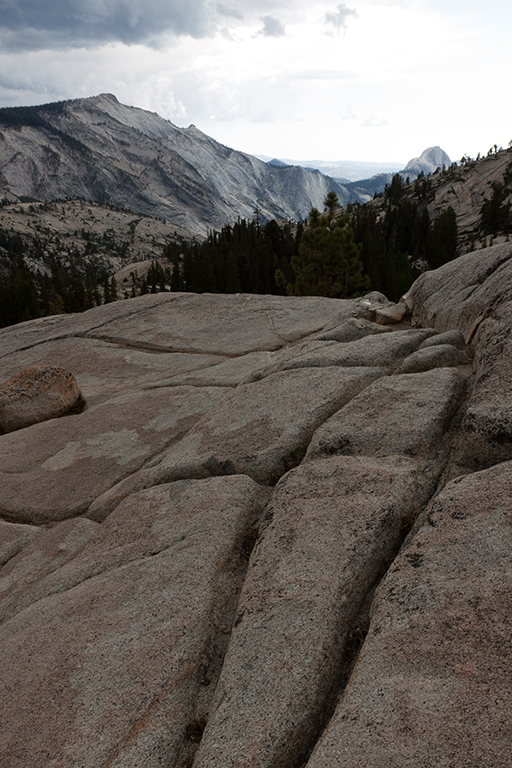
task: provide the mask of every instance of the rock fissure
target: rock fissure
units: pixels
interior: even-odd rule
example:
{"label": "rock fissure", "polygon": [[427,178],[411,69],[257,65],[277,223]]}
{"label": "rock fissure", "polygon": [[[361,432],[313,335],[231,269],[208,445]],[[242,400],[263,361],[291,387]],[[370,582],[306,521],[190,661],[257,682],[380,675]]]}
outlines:
{"label": "rock fissure", "polygon": [[[16,352],[25,352],[30,350],[34,350],[38,348],[41,342],[39,341],[35,341],[29,344],[23,345],[16,345]],[[80,338],[79,334],[68,333],[70,334],[64,334],[52,337],[52,341],[57,341],[69,339]],[[14,350],[10,350],[2,354],[0,352],[0,359],[9,358],[12,354]],[[37,322],[36,320],[31,322]]]}
{"label": "rock fissure", "polygon": [[[458,405],[445,433],[445,445],[441,452],[443,458],[437,470],[437,482],[430,496],[426,497],[422,506],[412,509],[402,520],[401,527],[396,539],[394,551],[362,601],[353,627],[348,636],[343,663],[343,670],[338,688],[335,705],[331,709],[322,729],[323,733],[334,714],[336,707],[340,706],[358,658],[363,649],[366,637],[370,629],[372,604],[375,594],[385,579],[395,560],[403,550],[407,550],[419,529],[426,524],[431,524],[431,511],[433,502],[442,491],[450,478],[451,463],[450,459],[455,447],[455,440],[471,389],[468,383],[464,397],[459,400]],[[422,555],[417,552],[405,554],[405,557],[413,568],[417,568],[421,565]],[[418,483],[416,483],[416,495],[422,495]],[[320,732],[315,743],[321,739]]]}
{"label": "rock fissure", "polygon": [[266,313],[265,313],[268,320],[269,325],[272,331],[278,339],[284,343],[288,341],[278,333],[275,327],[275,326],[271,313],[267,311]]}
{"label": "rock fissure", "polygon": [[[381,584],[385,584],[387,576],[397,558],[404,549],[406,553],[404,556],[412,568],[420,568],[423,556],[417,552],[407,552],[407,545],[413,540],[418,529],[428,521],[424,517],[429,514],[433,501],[442,490],[447,480],[443,479],[448,463],[448,457],[453,448],[454,435],[451,429],[450,443],[443,451],[445,458],[437,473],[439,482],[430,496],[426,498],[422,507],[413,509],[403,518],[400,529],[397,533],[394,550],[382,567],[374,582],[362,598],[351,626],[347,633],[339,663],[339,679],[332,692],[323,703],[323,710],[318,713],[318,724],[317,733],[312,738],[305,757],[300,754],[295,762],[279,764],[279,768],[305,768],[308,764],[309,758],[327,730],[338,709],[343,709],[343,701],[359,659],[364,650],[366,638],[371,627],[371,614],[373,601]],[[459,404],[458,413],[452,418],[456,419],[463,409],[464,401]],[[421,525],[417,526],[418,520],[422,520]]]}
{"label": "rock fissure", "polygon": [[84,338],[95,339],[112,344],[122,349],[143,351],[148,353],[163,354],[184,353],[190,355],[207,355],[222,357],[223,359],[240,357],[242,355],[228,355],[205,349],[190,349],[185,346],[177,346],[169,345],[163,346],[132,340],[129,341],[120,337],[111,336],[106,334],[99,334],[93,331],[84,333]]}

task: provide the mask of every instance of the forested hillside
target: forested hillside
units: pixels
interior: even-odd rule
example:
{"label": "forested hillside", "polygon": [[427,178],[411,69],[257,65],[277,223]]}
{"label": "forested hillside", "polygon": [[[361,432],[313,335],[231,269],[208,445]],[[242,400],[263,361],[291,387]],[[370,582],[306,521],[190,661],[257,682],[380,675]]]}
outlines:
{"label": "forested hillside", "polygon": [[[463,158],[461,163],[408,184],[397,174],[385,191],[368,204],[329,209],[329,221],[317,211],[307,222],[261,221],[256,210],[254,219],[241,219],[218,230],[211,230],[202,242],[184,236],[160,220],[81,201],[46,203],[4,204],[0,211],[0,327],[55,313],[82,311],[96,305],[149,292],[172,291],[231,293],[318,295],[349,297],[375,289],[397,301],[422,271],[436,268],[464,252],[509,239],[512,223],[512,150],[494,149],[484,159]],[[135,262],[146,262],[144,268],[136,265],[120,279],[119,269]],[[332,251],[332,236],[345,243]],[[340,273],[353,277],[340,282]]]}

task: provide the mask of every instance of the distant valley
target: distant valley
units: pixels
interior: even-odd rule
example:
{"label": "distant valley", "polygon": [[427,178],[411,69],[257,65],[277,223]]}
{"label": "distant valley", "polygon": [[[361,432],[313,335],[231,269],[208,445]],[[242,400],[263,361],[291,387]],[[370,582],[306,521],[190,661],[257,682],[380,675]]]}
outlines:
{"label": "distant valley", "polygon": [[315,169],[319,170],[324,174],[337,179],[343,184],[369,178],[379,174],[395,173],[403,169],[403,163],[391,162],[392,163],[361,161],[343,161],[307,160],[293,160],[289,158],[274,158],[264,155],[257,155],[258,158],[277,166],[281,165],[285,166],[298,165],[308,169]]}

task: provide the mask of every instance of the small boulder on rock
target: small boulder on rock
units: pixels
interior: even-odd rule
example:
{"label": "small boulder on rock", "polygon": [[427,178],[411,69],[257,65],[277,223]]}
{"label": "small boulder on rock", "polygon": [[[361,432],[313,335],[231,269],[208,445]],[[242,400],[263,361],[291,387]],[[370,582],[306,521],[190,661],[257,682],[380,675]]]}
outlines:
{"label": "small boulder on rock", "polygon": [[55,366],[30,366],[0,385],[0,434],[11,432],[25,427],[63,415],[81,404],[83,400],[75,378],[71,373],[63,368]]}
{"label": "small boulder on rock", "polygon": [[401,322],[406,316],[407,312],[407,308],[404,302],[383,307],[377,307],[375,311],[375,323],[383,325],[396,324]]}

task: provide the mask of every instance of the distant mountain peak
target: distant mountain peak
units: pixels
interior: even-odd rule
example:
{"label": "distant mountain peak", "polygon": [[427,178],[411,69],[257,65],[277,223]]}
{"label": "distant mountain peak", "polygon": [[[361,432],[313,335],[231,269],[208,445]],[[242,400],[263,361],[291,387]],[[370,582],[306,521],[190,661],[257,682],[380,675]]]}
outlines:
{"label": "distant mountain peak", "polygon": [[284,168],[291,167],[289,163],[283,161],[277,158],[274,158],[266,162],[270,165],[277,168]]}
{"label": "distant mountain peak", "polygon": [[404,171],[413,173],[417,175],[422,171],[427,174],[432,173],[438,168],[447,167],[451,165],[451,161],[448,155],[438,145],[424,150],[420,156],[410,160],[405,167]]}
{"label": "distant mountain peak", "polygon": [[82,100],[85,102],[93,102],[97,104],[100,103],[112,103],[117,105],[121,105],[119,101],[115,95],[110,93],[102,93],[95,96],[90,97]]}

